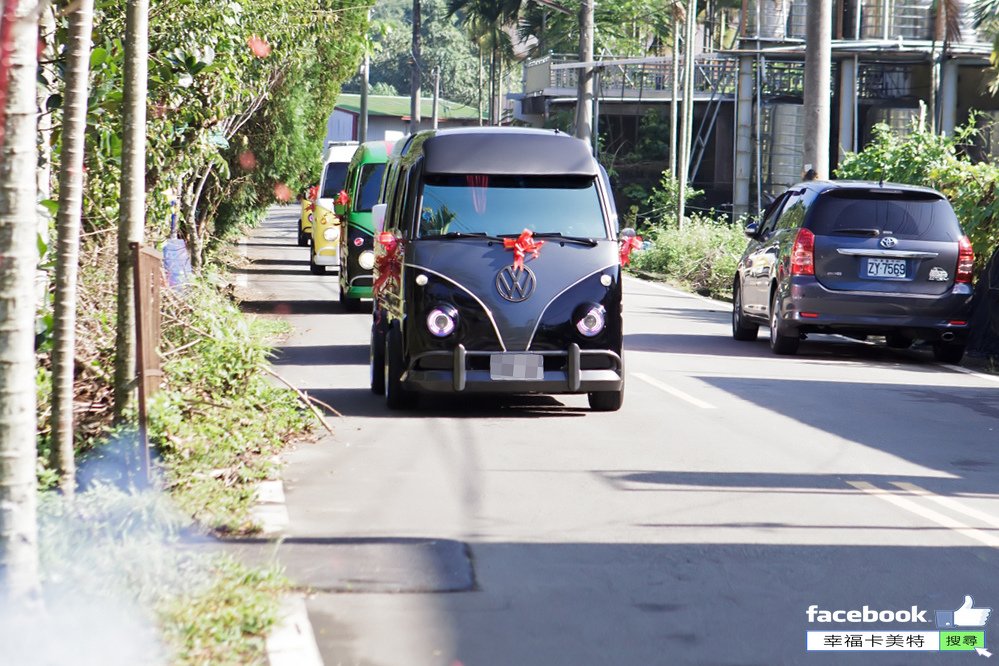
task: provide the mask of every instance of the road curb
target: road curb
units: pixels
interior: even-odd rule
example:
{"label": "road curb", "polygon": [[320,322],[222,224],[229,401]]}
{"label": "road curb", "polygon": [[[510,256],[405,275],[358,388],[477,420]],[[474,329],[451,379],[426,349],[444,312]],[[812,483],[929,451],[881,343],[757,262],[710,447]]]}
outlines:
{"label": "road curb", "polygon": [[284,596],[281,607],[282,619],[266,639],[266,648],[269,666],[323,666],[323,661],[319,652],[312,626],[308,617],[305,600],[302,596]]}

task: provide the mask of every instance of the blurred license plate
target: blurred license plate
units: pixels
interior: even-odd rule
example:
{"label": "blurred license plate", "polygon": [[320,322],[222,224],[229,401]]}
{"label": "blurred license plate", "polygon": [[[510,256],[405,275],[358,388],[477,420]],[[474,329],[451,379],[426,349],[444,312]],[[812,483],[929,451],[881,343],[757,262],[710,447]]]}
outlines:
{"label": "blurred license plate", "polygon": [[490,359],[490,376],[492,380],[543,380],[543,356],[534,354],[491,354]]}
{"label": "blurred license plate", "polygon": [[893,278],[906,278],[906,261],[902,259],[894,259],[868,258],[866,265],[866,277]]}

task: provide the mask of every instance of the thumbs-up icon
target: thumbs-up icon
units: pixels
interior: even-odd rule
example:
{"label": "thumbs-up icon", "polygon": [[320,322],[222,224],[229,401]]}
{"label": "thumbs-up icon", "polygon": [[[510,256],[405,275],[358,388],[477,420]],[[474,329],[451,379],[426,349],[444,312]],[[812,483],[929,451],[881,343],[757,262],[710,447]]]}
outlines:
{"label": "thumbs-up icon", "polygon": [[961,607],[953,611],[936,611],[936,623],[939,628],[958,627],[980,627],[985,625],[991,613],[992,608],[977,608],[973,607],[974,602],[970,595],[965,595],[964,603]]}

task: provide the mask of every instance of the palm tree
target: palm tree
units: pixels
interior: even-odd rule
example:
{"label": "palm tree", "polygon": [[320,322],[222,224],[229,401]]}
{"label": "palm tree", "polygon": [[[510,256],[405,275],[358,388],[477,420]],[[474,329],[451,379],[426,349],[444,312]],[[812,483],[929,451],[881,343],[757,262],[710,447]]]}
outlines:
{"label": "palm tree", "polygon": [[521,7],[521,0],[448,0],[448,17],[458,15],[460,24],[467,29],[474,39],[490,52],[490,124],[499,124],[496,110],[498,99],[498,85],[497,68],[504,53],[510,51],[510,36],[503,28],[514,23]]}
{"label": "palm tree", "polygon": [[144,238],[145,198],[145,148],[148,41],[148,0],[127,0],[126,20],[123,105],[123,126],[121,168],[121,181],[117,265],[118,272],[116,350],[114,383],[115,417],[120,423],[131,404],[136,367],[135,310],[131,243],[141,243]]}
{"label": "palm tree", "polygon": [[75,484],[73,410],[75,354],[76,293],[79,253],[79,239],[82,208],[84,140],[87,126],[88,78],[93,17],[93,0],[79,0],[76,9],[69,15],[69,39],[67,45],[66,80],[63,109],[62,145],[59,178],[59,210],[57,220],[57,245],[54,314],[54,343],[52,355],[53,386],[52,391],[52,467],[60,474],[60,488],[65,495],[73,495]]}
{"label": "palm tree", "polygon": [[38,559],[36,509],[36,426],[34,340],[36,247],[36,197],[37,133],[36,90],[39,1],[5,0],[0,21],[0,52],[9,53],[8,65],[0,70],[0,123],[3,127],[0,138],[0,312],[5,313],[0,319],[0,555],[0,597],[17,602],[32,601],[38,594]]}

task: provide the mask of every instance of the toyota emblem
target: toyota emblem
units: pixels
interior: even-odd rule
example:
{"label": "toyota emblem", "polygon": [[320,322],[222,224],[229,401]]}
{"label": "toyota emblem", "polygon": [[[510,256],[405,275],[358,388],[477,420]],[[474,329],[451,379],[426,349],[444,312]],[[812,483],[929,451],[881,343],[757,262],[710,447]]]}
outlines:
{"label": "toyota emblem", "polygon": [[497,291],[505,300],[516,303],[527,300],[534,292],[536,285],[536,277],[532,270],[525,266],[519,269],[511,265],[505,267],[497,274],[495,282]]}
{"label": "toyota emblem", "polygon": [[899,241],[894,237],[888,236],[880,239],[880,245],[884,248],[889,249],[895,247]]}

